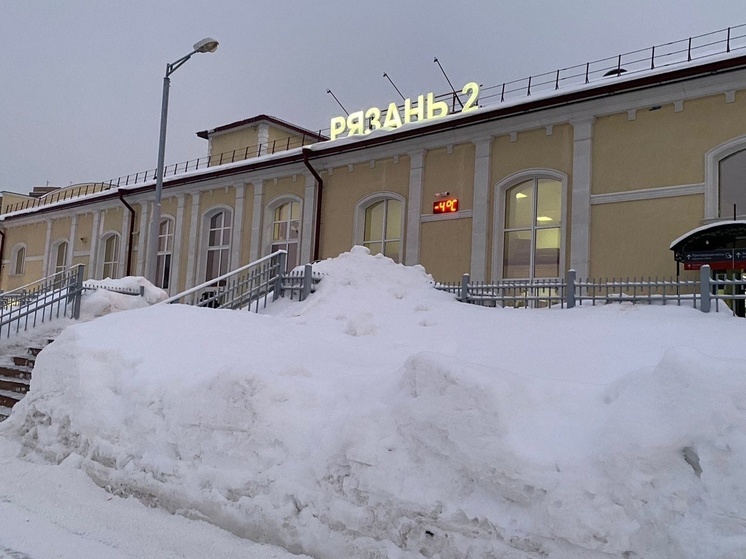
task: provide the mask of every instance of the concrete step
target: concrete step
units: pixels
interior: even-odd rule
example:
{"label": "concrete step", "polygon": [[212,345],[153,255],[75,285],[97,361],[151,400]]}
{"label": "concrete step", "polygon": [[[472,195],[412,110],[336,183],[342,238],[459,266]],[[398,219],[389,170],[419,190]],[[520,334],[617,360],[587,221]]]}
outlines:
{"label": "concrete step", "polygon": [[0,406],[0,422],[3,421],[8,418],[12,410],[12,408],[4,406]]}
{"label": "concrete step", "polygon": [[19,379],[30,380],[32,375],[32,369],[25,367],[4,366],[0,366],[0,377],[4,377],[13,378]]}
{"label": "concrete step", "polygon": [[29,389],[29,385],[30,381],[25,379],[9,378],[0,376],[0,390],[4,390],[18,393],[22,394],[26,394]]}
{"label": "concrete step", "polygon": [[33,368],[35,364],[35,358],[31,356],[13,356],[12,359],[16,366]]}
{"label": "concrete step", "polygon": [[0,389],[0,406],[11,408],[22,399],[25,394]]}

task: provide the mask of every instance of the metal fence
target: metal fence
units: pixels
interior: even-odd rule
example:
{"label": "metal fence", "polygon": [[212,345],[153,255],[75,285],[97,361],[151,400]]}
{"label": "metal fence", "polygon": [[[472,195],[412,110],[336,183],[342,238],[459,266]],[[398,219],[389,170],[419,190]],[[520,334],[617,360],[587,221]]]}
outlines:
{"label": "metal fence", "polygon": [[83,281],[84,265],[80,264],[68,270],[56,273],[48,277],[9,292],[0,294],[0,336],[10,337],[11,333],[17,333],[34,327],[38,324],[60,317],[79,318],[81,298],[83,290]]}
{"label": "metal fence", "polygon": [[280,250],[217,278],[210,280],[165,300],[161,303],[178,303],[218,309],[246,309],[250,311],[258,312],[260,307],[265,309],[268,301],[274,301],[288,293],[291,299],[297,297],[301,302],[309,295],[322,277],[318,274],[313,274],[311,265],[307,264],[304,269],[286,272],[286,251]]}
{"label": "metal fence", "polygon": [[454,294],[459,301],[483,306],[521,308],[573,308],[577,306],[629,302],[635,304],[662,305],[690,305],[704,312],[719,311],[721,302],[723,307],[734,314],[743,315],[746,304],[746,278],[712,278],[710,266],[701,267],[699,280],[672,278],[583,279],[578,279],[574,270],[569,270],[565,278],[525,280],[503,280],[491,283],[471,282],[469,274],[464,274],[460,283],[437,283],[436,289]]}

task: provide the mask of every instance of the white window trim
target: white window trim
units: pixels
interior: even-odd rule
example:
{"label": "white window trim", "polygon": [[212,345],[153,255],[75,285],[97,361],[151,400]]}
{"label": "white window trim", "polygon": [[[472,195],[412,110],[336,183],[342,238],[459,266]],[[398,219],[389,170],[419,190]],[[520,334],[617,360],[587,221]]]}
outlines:
{"label": "white window trim", "polygon": [[[99,279],[104,279],[104,267],[105,261],[106,243],[110,237],[116,237],[118,246],[117,245],[116,275],[121,276],[120,270],[122,259],[122,241],[120,233],[112,230],[113,231],[108,231],[101,235],[98,242],[98,258],[96,276]],[[111,278],[115,280],[119,278]]]}
{"label": "white window trim", "polygon": [[364,240],[365,216],[365,212],[367,208],[379,202],[389,199],[398,200],[401,204],[400,245],[399,262],[403,262],[406,253],[405,249],[406,237],[406,218],[407,214],[406,199],[401,195],[397,193],[389,191],[379,191],[366,196],[358,201],[355,206],[354,225],[353,239],[355,245],[363,246]]}
{"label": "white window trim", "polygon": [[[291,202],[295,202],[300,204],[299,232],[298,245],[298,256],[300,261],[301,246],[303,235],[303,199],[296,195],[288,194],[283,194],[272,199],[265,207],[262,234],[262,255],[266,255],[270,253],[273,242],[274,213],[276,209],[284,204]],[[299,265],[304,263],[298,261]]]}
{"label": "white window trim", "polygon": [[49,257],[48,270],[50,271],[48,275],[54,274],[57,266],[57,252],[59,248],[63,243],[67,243],[67,250],[66,257],[65,268],[68,268],[67,262],[69,259],[71,247],[71,244],[67,238],[61,238],[56,240],[52,243],[50,252]]}
{"label": "white window trim", "polygon": [[[170,221],[172,223],[171,232],[172,244],[170,253],[171,257],[169,279],[169,288],[165,291],[170,292],[173,282],[173,278],[175,255],[176,231],[176,218],[170,214],[161,214],[160,218],[160,222],[166,221]],[[160,223],[158,225],[158,246],[160,246]],[[156,261],[161,252],[160,250],[156,250]]]}
{"label": "white window trim", "polygon": [[505,218],[505,198],[507,190],[522,182],[536,178],[560,181],[562,186],[562,201],[559,270],[561,278],[566,271],[566,241],[568,202],[567,196],[568,188],[568,178],[566,174],[552,169],[544,168],[533,168],[520,171],[512,174],[498,182],[494,189],[494,206],[495,226],[493,230],[491,275],[492,279],[503,279],[503,265]]}
{"label": "white window trim", "polygon": [[206,276],[208,237],[210,228],[209,223],[213,216],[221,212],[227,212],[227,222],[231,225],[230,243],[228,247],[228,271],[232,270],[231,254],[233,245],[233,237],[235,233],[234,214],[233,208],[229,205],[221,204],[210,208],[203,213],[201,219],[201,225],[199,245],[200,248],[199,253],[197,281],[196,284],[201,284]]}
{"label": "white window trim", "polygon": [[720,191],[719,180],[719,164],[721,160],[740,151],[746,149],[746,134],[730,140],[712,149],[705,154],[705,184],[704,221],[716,221],[722,218],[718,217],[719,210]]}
{"label": "white window trim", "polygon": [[[11,254],[9,276],[19,277],[25,275],[26,262],[28,259],[28,251],[26,243],[18,243],[12,248]],[[20,274],[16,273],[18,253],[19,253],[22,248],[24,252],[24,258],[23,262],[22,271]]]}

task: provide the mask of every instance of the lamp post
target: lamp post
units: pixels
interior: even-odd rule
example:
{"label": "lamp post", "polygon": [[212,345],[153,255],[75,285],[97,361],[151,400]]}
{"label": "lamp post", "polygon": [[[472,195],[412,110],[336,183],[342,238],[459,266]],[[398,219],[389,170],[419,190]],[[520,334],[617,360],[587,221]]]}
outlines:
{"label": "lamp post", "polygon": [[196,53],[215,52],[219,44],[217,40],[208,37],[194,44],[192,52],[172,63],[167,63],[163,84],[162,105],[160,123],[160,131],[157,166],[155,198],[149,234],[145,275],[148,280],[155,284],[157,283],[157,259],[161,210],[161,203],[163,179],[166,137],[167,117],[170,82],[170,75],[180,67]]}

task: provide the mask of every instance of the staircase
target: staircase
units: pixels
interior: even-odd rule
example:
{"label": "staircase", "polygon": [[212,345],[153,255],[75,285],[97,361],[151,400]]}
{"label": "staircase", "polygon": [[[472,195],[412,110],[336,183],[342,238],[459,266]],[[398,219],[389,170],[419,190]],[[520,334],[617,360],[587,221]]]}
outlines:
{"label": "staircase", "polygon": [[28,392],[36,357],[41,350],[41,347],[29,347],[26,355],[12,357],[12,363],[7,363],[0,366],[0,421],[5,420],[9,416],[14,405],[20,401]]}

